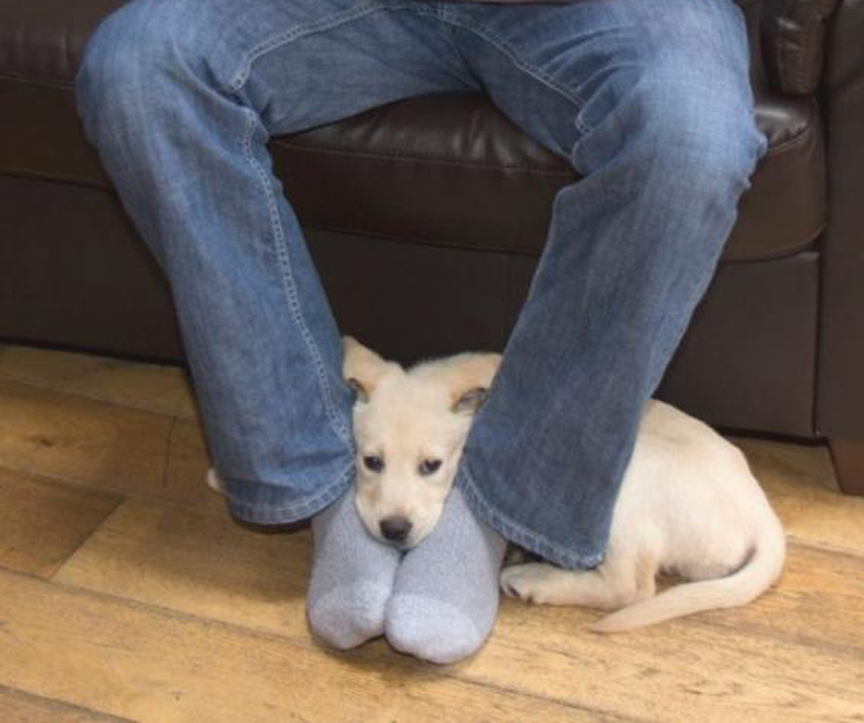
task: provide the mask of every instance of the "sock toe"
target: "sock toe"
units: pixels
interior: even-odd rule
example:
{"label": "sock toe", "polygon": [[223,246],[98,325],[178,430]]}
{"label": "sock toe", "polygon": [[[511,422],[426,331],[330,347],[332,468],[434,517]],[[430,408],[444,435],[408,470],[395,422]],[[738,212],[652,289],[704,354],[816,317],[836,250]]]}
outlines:
{"label": "sock toe", "polygon": [[391,589],[389,585],[367,580],[362,580],[351,585],[332,589],[325,595],[307,604],[307,619],[313,632],[334,647],[344,650],[356,647],[373,638],[384,634],[384,625],[386,605]]}
{"label": "sock toe", "polygon": [[386,604],[391,592],[401,556],[398,551],[373,539],[364,528],[357,514],[352,491],[312,519],[313,543],[313,561],[306,606],[308,623],[313,633],[336,648],[343,650],[355,647],[383,633]]}
{"label": "sock toe", "polygon": [[453,663],[474,653],[485,643],[493,628],[498,607],[498,576],[506,544],[503,538],[473,516],[458,488],[454,488],[447,499],[438,525],[426,539],[406,553],[400,565],[386,613],[385,633],[395,649],[435,663]]}
{"label": "sock toe", "polygon": [[389,642],[397,650],[434,663],[447,664],[461,660],[477,651],[484,642],[490,631],[479,631],[471,617],[446,602],[423,596],[408,594],[396,594],[391,597],[387,605],[385,631]]}

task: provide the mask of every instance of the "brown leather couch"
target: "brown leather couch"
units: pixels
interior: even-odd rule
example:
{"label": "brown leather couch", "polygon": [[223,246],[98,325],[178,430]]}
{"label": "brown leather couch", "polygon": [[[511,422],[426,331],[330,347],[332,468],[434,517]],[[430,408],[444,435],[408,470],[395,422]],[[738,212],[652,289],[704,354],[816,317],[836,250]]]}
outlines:
{"label": "brown leather couch", "polygon": [[[745,3],[751,27],[759,123],[770,139],[770,150],[756,172],[714,281],[657,395],[720,427],[830,441],[844,489],[864,493],[864,0],[752,0]],[[384,353],[403,360],[470,348],[502,349],[520,307],[542,246],[555,192],[576,179],[569,167],[518,130],[480,93],[424,96],[387,106],[333,125],[271,141],[275,165],[299,214],[341,327]],[[75,110],[71,83],[86,39],[99,21],[124,0],[0,0],[0,339],[69,347],[157,360],[182,361],[183,351],[166,282],[128,221],[93,151],[83,138]]]}

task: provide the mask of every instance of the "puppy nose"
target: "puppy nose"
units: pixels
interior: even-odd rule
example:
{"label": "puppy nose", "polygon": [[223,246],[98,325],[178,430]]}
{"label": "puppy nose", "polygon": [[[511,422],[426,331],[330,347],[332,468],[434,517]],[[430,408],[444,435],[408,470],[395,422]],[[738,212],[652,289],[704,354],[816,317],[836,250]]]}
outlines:
{"label": "puppy nose", "polygon": [[407,538],[413,526],[411,522],[405,517],[389,517],[380,521],[379,526],[382,534],[385,539],[392,542],[404,542]]}

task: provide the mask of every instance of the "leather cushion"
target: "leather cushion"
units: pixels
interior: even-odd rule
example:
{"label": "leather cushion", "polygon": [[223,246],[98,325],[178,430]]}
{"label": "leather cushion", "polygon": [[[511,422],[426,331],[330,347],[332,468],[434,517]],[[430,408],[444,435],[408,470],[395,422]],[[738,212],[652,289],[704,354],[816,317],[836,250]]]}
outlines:
{"label": "leather cushion", "polygon": [[[577,178],[564,162],[524,135],[480,93],[451,93],[410,99],[373,110],[335,124],[271,141],[275,167],[303,224],[419,243],[475,248],[537,255],[542,248],[556,192]],[[94,150],[84,141],[76,114],[71,82],[84,40],[102,17],[122,0],[91,0],[87,12],[72,13],[68,0],[40,0],[38,14],[10,0],[0,0],[0,173],[110,188]],[[723,257],[728,260],[756,260],[792,254],[811,245],[824,227],[826,202],[823,135],[818,109],[813,99],[761,95],[757,109],[759,124],[769,137],[770,149],[754,176],[752,189],[742,199],[739,219]]]}
{"label": "leather cushion", "polygon": [[[314,226],[439,245],[452,245],[537,255],[542,249],[556,192],[577,178],[567,164],[520,131],[481,94],[465,93],[422,97],[396,103],[326,127],[273,141],[274,164],[301,219]],[[752,178],[752,187],[741,200],[739,218],[723,254],[726,260],[759,260],[789,255],[809,247],[823,230],[827,218],[823,136],[818,109],[813,100],[762,96],[757,107],[758,123],[769,139],[769,150]]]}
{"label": "leather cushion", "polygon": [[104,17],[124,4],[127,0],[23,0],[0,0],[0,74],[45,82],[70,82],[78,65],[82,50],[88,37]]}

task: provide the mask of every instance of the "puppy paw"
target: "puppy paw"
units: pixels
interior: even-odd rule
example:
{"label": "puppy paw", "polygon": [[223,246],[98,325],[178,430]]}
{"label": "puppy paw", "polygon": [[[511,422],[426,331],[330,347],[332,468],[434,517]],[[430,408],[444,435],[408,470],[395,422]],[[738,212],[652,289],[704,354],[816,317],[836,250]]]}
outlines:
{"label": "puppy paw", "polygon": [[211,468],[208,471],[206,478],[207,484],[210,489],[218,493],[223,494],[224,490],[224,486],[222,481],[215,469]]}
{"label": "puppy paw", "polygon": [[562,571],[547,563],[528,563],[507,567],[502,570],[500,576],[500,587],[506,595],[518,598],[524,601],[539,604],[547,604],[556,602],[559,579]]}

